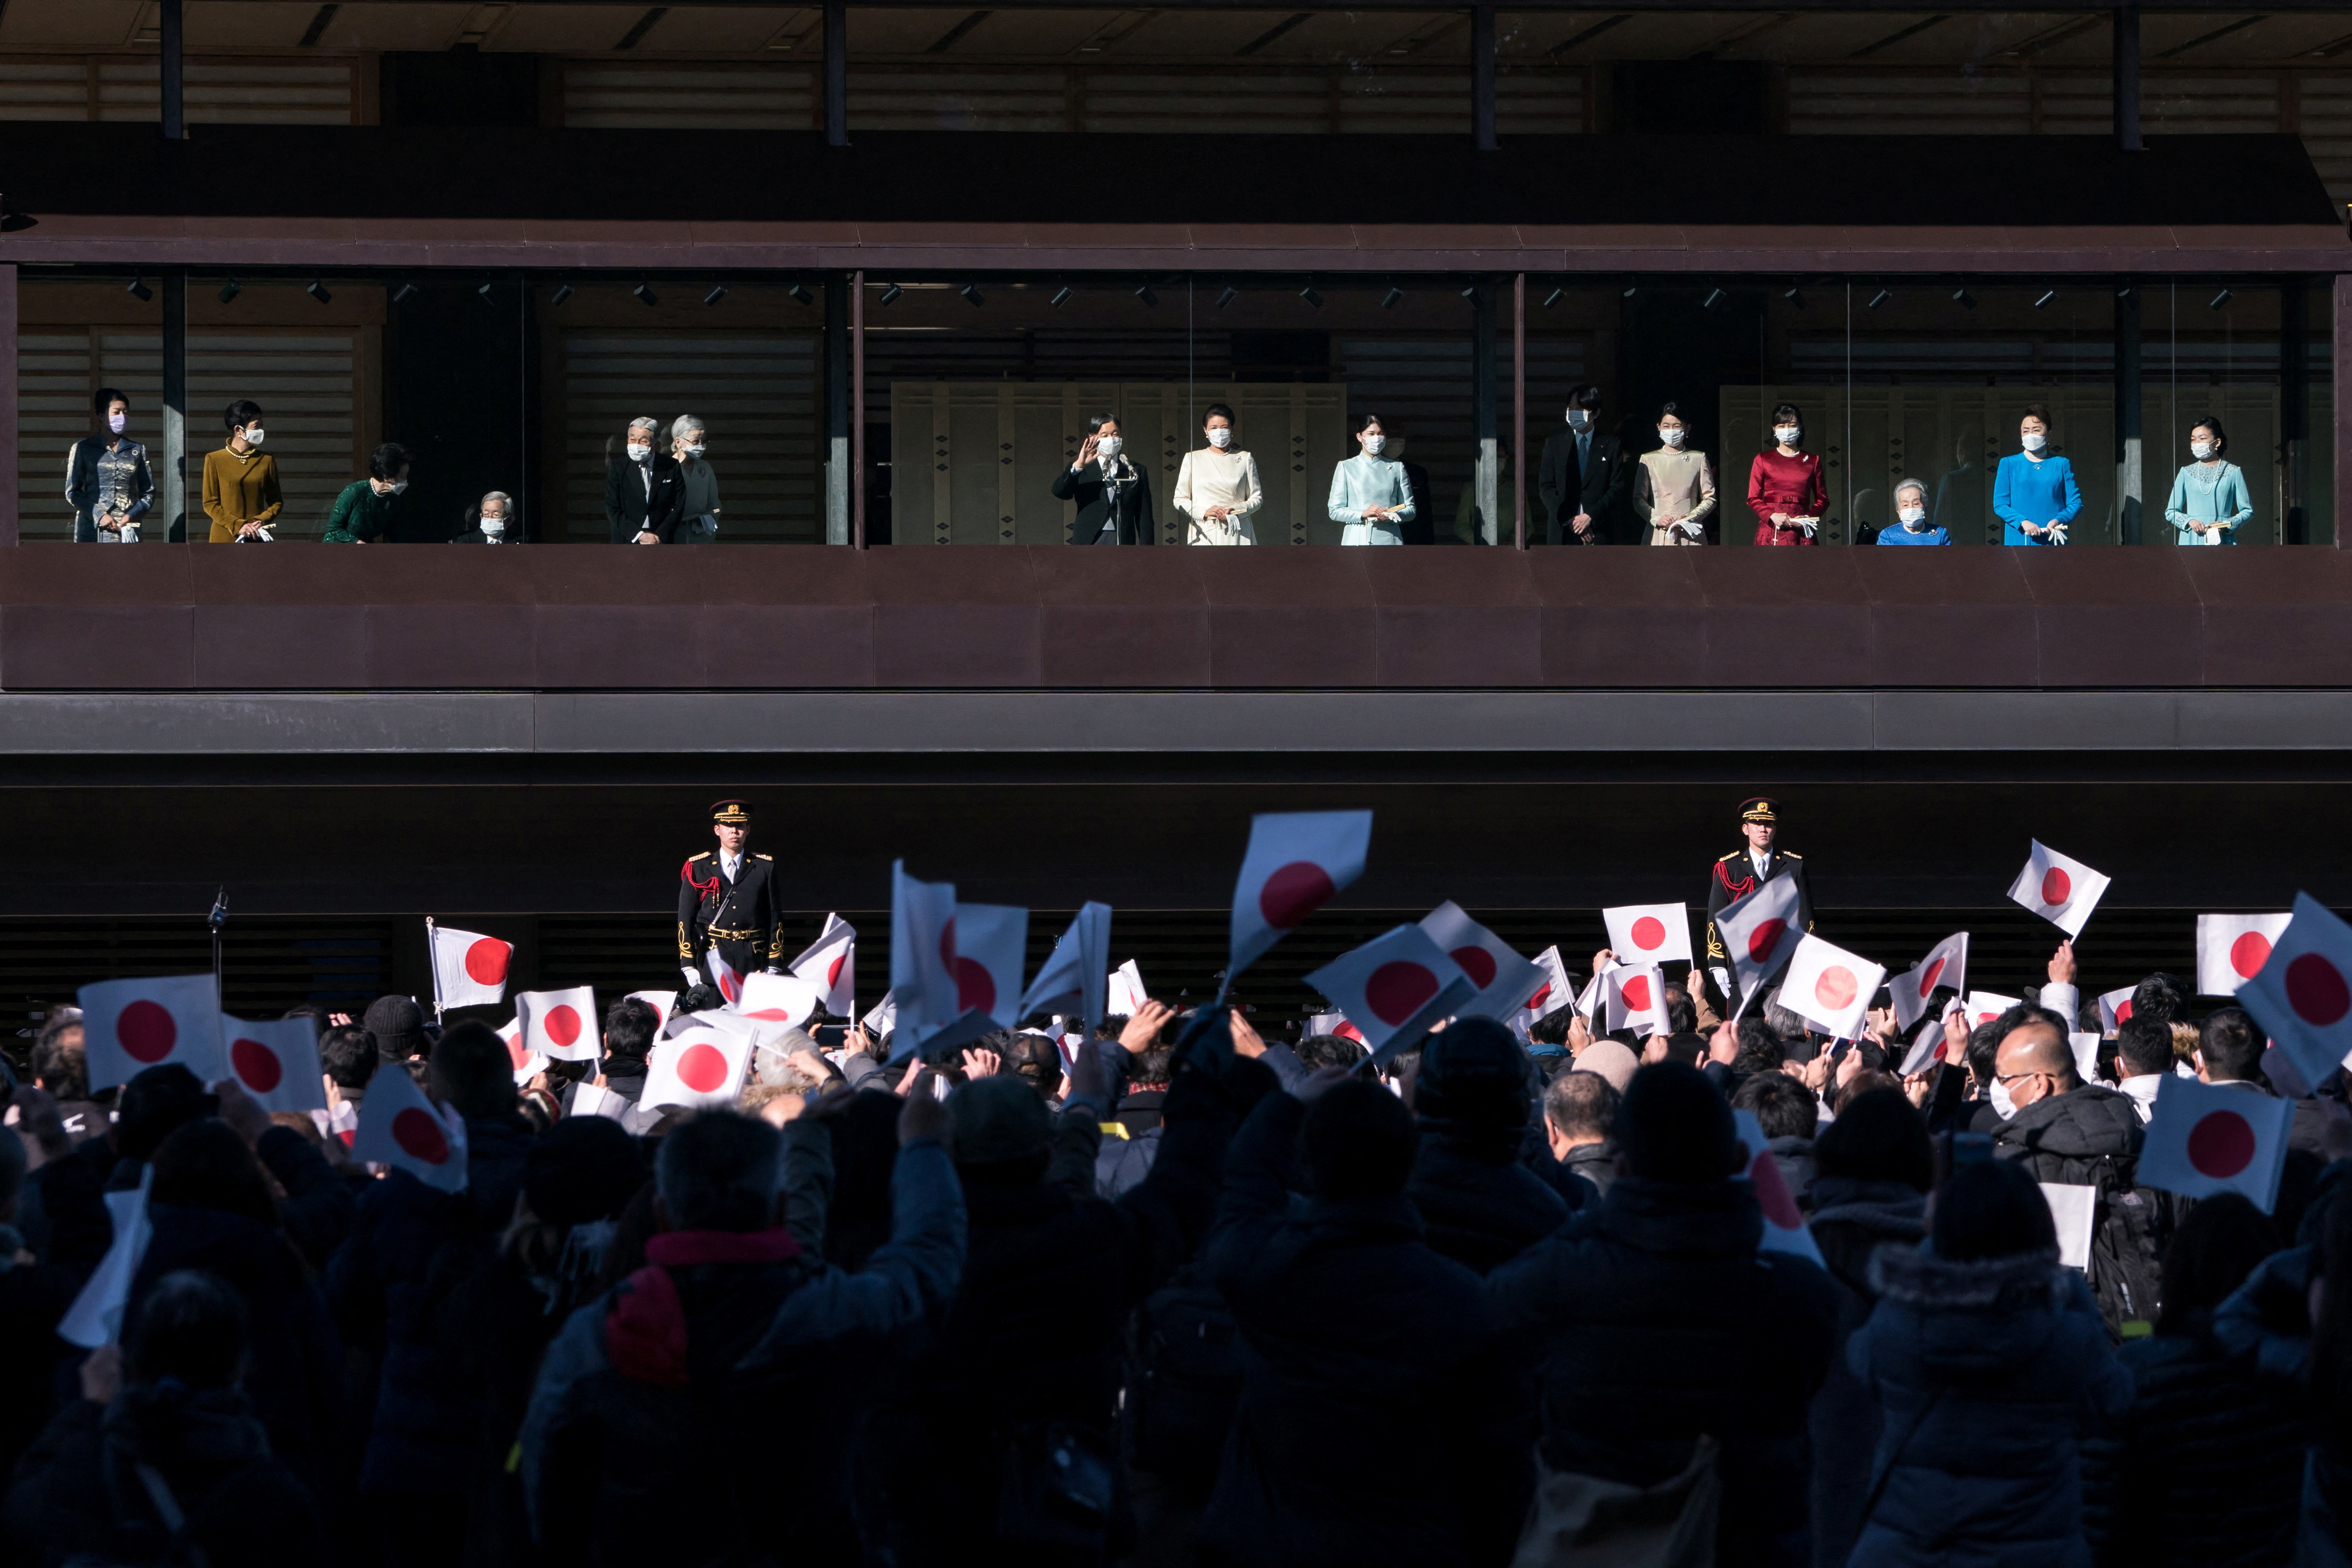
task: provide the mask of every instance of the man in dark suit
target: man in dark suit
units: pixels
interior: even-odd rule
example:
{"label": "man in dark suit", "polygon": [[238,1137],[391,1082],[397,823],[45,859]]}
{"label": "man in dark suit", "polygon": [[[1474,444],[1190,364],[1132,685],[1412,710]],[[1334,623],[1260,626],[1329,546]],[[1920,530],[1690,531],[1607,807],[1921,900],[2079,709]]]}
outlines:
{"label": "man in dark suit", "polygon": [[671,543],[682,515],[683,488],[676,458],[657,450],[658,421],[642,417],[630,422],[625,452],[613,458],[608,467],[604,500],[613,543]]}
{"label": "man in dark suit", "polygon": [[1051,491],[1057,500],[1076,501],[1076,513],[1070,531],[1070,544],[1155,544],[1150,489],[1142,472],[1123,454],[1123,438],[1116,417],[1100,414],[1088,419],[1088,434],[1072,468],[1055,477]]}
{"label": "man in dark suit", "polygon": [[[1740,804],[1740,820],[1746,846],[1719,858],[1711,869],[1706,934],[1707,962],[1727,967],[1727,957],[1715,920],[1731,902],[1750,893],[1766,882],[1785,876],[1797,879],[1799,918],[1805,931],[1813,926],[1809,889],[1802,858],[1777,847],[1777,803],[1769,797],[1753,797]],[[1727,1004],[1737,1005],[1737,997],[1727,995]]]}
{"label": "man in dark suit", "polygon": [[1568,428],[1548,437],[1542,451],[1538,492],[1549,520],[1549,542],[1594,545],[1612,542],[1619,511],[1629,489],[1632,466],[1617,437],[1601,432],[1597,416],[1602,396],[1598,385],[1583,384],[1571,390],[1567,414]]}

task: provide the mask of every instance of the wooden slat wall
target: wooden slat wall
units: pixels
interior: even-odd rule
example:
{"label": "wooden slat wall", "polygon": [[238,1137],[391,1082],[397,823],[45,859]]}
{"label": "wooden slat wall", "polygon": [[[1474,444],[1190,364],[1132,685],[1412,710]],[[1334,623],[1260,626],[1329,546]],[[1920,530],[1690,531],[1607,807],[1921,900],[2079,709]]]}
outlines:
{"label": "wooden slat wall", "polygon": [[[230,59],[197,56],[184,64],[185,111],[191,123],[266,123],[345,124],[358,122],[360,60],[354,57]],[[0,56],[0,120],[157,121],[160,113],[159,65],[153,57]]]}

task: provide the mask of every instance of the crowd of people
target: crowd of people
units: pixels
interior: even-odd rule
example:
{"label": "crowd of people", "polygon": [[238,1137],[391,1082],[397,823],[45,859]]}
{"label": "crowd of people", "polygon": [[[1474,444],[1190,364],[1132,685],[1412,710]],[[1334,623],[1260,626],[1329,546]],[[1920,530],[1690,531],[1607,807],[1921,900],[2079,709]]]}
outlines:
{"label": "crowd of people", "polygon": [[[318,1020],[328,1113],[268,1113],[237,1087],[164,1064],[94,1095],[74,1010],[55,1011],[10,1079],[0,1166],[0,1308],[13,1365],[0,1387],[0,1547],[14,1563],[387,1563],[1349,1564],[2341,1563],[2352,1512],[2352,1123],[2341,1072],[2294,1106],[2292,1150],[2272,1213],[2233,1194],[2189,1203],[2135,1179],[2152,1081],[2178,1073],[2267,1096],[2263,1034],[2233,1005],[2196,1017],[2180,981],[2149,975],[2084,1079],[2069,1040],[2080,1005],[2069,943],[2024,1001],[1974,1029],[1954,1010],[1923,1067],[1882,1009],[1861,1041],[1831,1042],[1768,994],[1723,1022],[1698,971],[1667,989],[1664,1033],[1608,1035],[1569,1005],[1524,1030],[1459,1017],[1376,1067],[1344,1032],[1268,1042],[1240,1006],[1178,1012],[1155,1000],[1092,1031],[1019,1030],[929,1053],[852,1028],[835,1050],[796,1028],[762,1037],[735,1103],[693,1110],[641,1101],[668,1023],[722,1006],[709,988],[608,1007],[597,1058],[520,1076],[508,1043],[482,1022],[435,1025],[404,995]],[[352,1163],[346,1139],[383,1074],[404,1074],[463,1126],[464,1189]],[[57,1332],[142,1184],[152,1230],[118,1342],[84,1353]],[[2088,1268],[2062,1266],[2045,1183],[2095,1190]],[[1784,1190],[1819,1254],[1767,1244]],[[1761,1131],[1776,1179],[1750,1178],[1741,1113]]]}

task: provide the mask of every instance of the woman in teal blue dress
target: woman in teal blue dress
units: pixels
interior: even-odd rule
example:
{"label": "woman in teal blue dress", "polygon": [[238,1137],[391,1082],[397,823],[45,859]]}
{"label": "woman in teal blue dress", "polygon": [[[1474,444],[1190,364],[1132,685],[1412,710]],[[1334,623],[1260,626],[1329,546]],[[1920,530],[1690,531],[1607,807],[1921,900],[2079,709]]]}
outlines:
{"label": "woman in teal blue dress", "polygon": [[2024,546],[2061,545],[2067,542],[2067,531],[2083,508],[2082,493],[2067,458],[2047,451],[2051,416],[2044,405],[2028,405],[2021,422],[2021,451],[2002,458],[1997,468],[1992,508],[2004,523],[2004,544]]}
{"label": "woman in teal blue dress", "polygon": [[2178,471],[2165,514],[2177,531],[2177,542],[2182,545],[2233,545],[2238,542],[2236,530],[2254,514],[2242,469],[2223,459],[2228,439],[2219,419],[2210,416],[2201,418],[2190,430],[2190,450],[2194,460]]}

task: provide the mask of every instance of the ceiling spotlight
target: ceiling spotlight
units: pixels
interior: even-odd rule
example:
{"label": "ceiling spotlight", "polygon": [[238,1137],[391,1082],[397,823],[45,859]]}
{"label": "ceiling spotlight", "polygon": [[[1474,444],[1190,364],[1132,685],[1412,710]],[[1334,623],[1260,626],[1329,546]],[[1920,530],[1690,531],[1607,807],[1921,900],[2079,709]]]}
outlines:
{"label": "ceiling spotlight", "polygon": [[1383,310],[1392,309],[1403,300],[1404,293],[1401,287],[1391,285],[1381,303]]}
{"label": "ceiling spotlight", "polygon": [[1068,302],[1075,295],[1075,289],[1066,284],[1060,284],[1050,299],[1049,303],[1052,307],[1057,308]]}
{"label": "ceiling spotlight", "polygon": [[1135,297],[1146,306],[1151,308],[1156,308],[1158,301],[1157,297],[1147,281],[1138,286],[1134,291]]}
{"label": "ceiling spotlight", "polygon": [[2209,310],[2219,310],[2224,308],[2232,299],[2231,291],[2224,288],[2209,303]]}
{"label": "ceiling spotlight", "polygon": [[126,291],[141,301],[147,302],[152,299],[152,290],[144,283],[142,279],[134,278]]}
{"label": "ceiling spotlight", "polygon": [[2115,297],[2119,301],[2127,300],[2133,298],[2135,290],[2132,286],[2126,285],[2116,289]]}
{"label": "ceiling spotlight", "polygon": [[495,306],[496,302],[493,293],[494,285],[487,281],[478,286],[475,291],[478,300],[485,304]]}
{"label": "ceiling spotlight", "polygon": [[322,305],[331,304],[332,296],[321,279],[314,279],[305,287],[305,292]]}
{"label": "ceiling spotlight", "polygon": [[1323,300],[1310,283],[1299,290],[1298,296],[1312,307],[1318,310],[1322,308]]}
{"label": "ceiling spotlight", "polygon": [[982,306],[985,301],[977,282],[965,284],[959,291],[960,296],[975,308]]}
{"label": "ceiling spotlight", "polygon": [[225,305],[232,303],[242,291],[242,286],[234,278],[226,281],[218,292],[218,300]]}
{"label": "ceiling spotlight", "polygon": [[1543,309],[1549,310],[1555,308],[1565,296],[1566,291],[1564,286],[1554,289],[1543,302]]}
{"label": "ceiling spotlight", "polygon": [[1622,289],[1621,298],[1626,300],[1632,300],[1637,297],[1639,290],[1638,285],[1628,284]]}
{"label": "ceiling spotlight", "polygon": [[2057,291],[2053,289],[2046,291],[2033,302],[2033,308],[2037,310],[2044,309],[2053,302],[2057,297]]}
{"label": "ceiling spotlight", "polygon": [[899,284],[892,282],[885,287],[878,299],[878,304],[883,307],[887,307],[894,303],[905,292]]}
{"label": "ceiling spotlight", "polygon": [[633,295],[648,308],[658,305],[658,297],[651,288],[649,282],[642,282],[632,290]]}
{"label": "ceiling spotlight", "polygon": [[1952,300],[1960,304],[1966,309],[1972,310],[1976,309],[1978,303],[1964,287],[1956,289],[1951,296]]}
{"label": "ceiling spotlight", "polygon": [[715,306],[726,298],[729,291],[724,285],[716,285],[703,299],[703,304],[707,307]]}
{"label": "ceiling spotlight", "polygon": [[813,294],[803,283],[795,281],[787,291],[789,297],[797,303],[804,307],[810,306],[814,300]]}
{"label": "ceiling spotlight", "polygon": [[554,306],[561,306],[572,297],[574,291],[572,285],[561,283],[550,297],[549,303]]}
{"label": "ceiling spotlight", "polygon": [[1240,297],[1240,289],[1229,284],[1223,286],[1215,300],[1215,307],[1221,310],[1228,306]]}
{"label": "ceiling spotlight", "polygon": [[1727,299],[1726,292],[1719,288],[1713,288],[1702,301],[1702,310],[1712,310]]}
{"label": "ceiling spotlight", "polygon": [[1801,310],[1806,302],[1799,287],[1792,287],[1784,291],[1783,299],[1794,308]]}
{"label": "ceiling spotlight", "polygon": [[1460,297],[1465,300],[1475,300],[1478,290],[1478,284],[1474,281],[1462,287],[1460,290]]}
{"label": "ceiling spotlight", "polygon": [[1874,310],[1892,300],[1891,290],[1882,289],[1875,293],[1867,303],[1866,308]]}
{"label": "ceiling spotlight", "polygon": [[401,304],[416,296],[420,291],[417,286],[411,281],[404,280],[392,297],[391,303]]}

